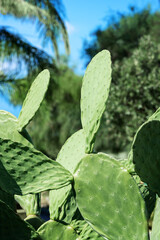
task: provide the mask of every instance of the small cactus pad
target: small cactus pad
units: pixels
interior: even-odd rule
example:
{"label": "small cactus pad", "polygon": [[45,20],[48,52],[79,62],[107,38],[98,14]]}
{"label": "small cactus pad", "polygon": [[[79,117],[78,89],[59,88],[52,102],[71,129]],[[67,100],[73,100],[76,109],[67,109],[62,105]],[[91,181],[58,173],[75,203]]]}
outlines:
{"label": "small cactus pad", "polygon": [[160,238],[160,226],[159,228],[160,224],[160,198],[158,198],[156,202],[156,207],[154,213],[154,218],[152,224],[151,240],[159,240]]}
{"label": "small cactus pad", "polygon": [[[75,197],[73,193],[72,186],[70,185],[61,189],[55,190],[50,191],[50,218],[54,220],[62,220],[68,223],[70,223],[75,212],[77,208],[75,200]],[[85,155],[85,141],[84,132],[83,130],[79,130],[70,137],[65,143],[58,154],[57,161],[58,162],[68,170],[72,173],[74,172],[77,165],[80,161]]]}
{"label": "small cactus pad", "polygon": [[72,187],[72,185],[71,184],[59,189],[50,191],[49,196],[50,205],[49,208],[50,215],[50,219],[54,220],[63,221],[67,223],[70,223],[77,209],[77,206],[75,198]]}
{"label": "small cactus pad", "polygon": [[28,124],[32,119],[39,108],[41,103],[48,88],[50,74],[48,70],[43,70],[37,77],[32,84],[25,99],[23,103],[22,109],[18,118],[18,131],[21,132]]}
{"label": "small cactus pad", "polygon": [[74,175],[76,196],[78,207],[85,220],[87,220],[93,229],[103,236],[111,240],[128,240],[130,239],[135,240],[139,239],[144,240],[148,240],[147,222],[145,212],[146,210],[144,201],[140,193],[136,183],[127,171],[118,161],[104,154],[91,154],[82,159]]}
{"label": "small cactus pad", "polygon": [[0,239],[3,240],[30,240],[34,239],[38,240],[38,233],[36,233],[33,227],[22,220],[21,220],[19,216],[12,211],[4,202],[0,201]]}
{"label": "small cactus pad", "polygon": [[62,166],[57,162],[48,158],[48,157],[33,148],[31,148],[20,143],[14,142],[10,140],[6,140],[0,138],[0,188],[8,193],[13,194],[22,195],[32,193],[38,193],[47,190],[53,189],[57,189],[67,185],[71,183],[73,177],[72,177],[71,173]]}
{"label": "small cactus pad", "polygon": [[18,120],[15,116],[8,112],[0,110],[0,138],[7,139],[9,139],[16,142],[20,142],[24,144],[25,145],[32,147],[32,144],[23,136],[25,135],[26,137],[27,133],[24,129],[22,133],[19,133],[17,129],[18,125]]}
{"label": "small cactus pad", "polygon": [[43,220],[38,216],[34,215],[30,215],[28,216],[23,220],[25,221],[31,225],[32,225],[32,226],[36,231],[43,223],[44,225],[44,220]]}
{"label": "small cactus pad", "polygon": [[85,73],[83,80],[81,92],[81,119],[86,138],[86,152],[88,153],[92,151],[93,147],[94,139],[99,127],[101,118],[103,113],[105,109],[105,105],[109,94],[109,90],[111,81],[111,59],[109,51],[105,50],[103,50],[94,57],[89,64]]}
{"label": "small cactus pad", "polygon": [[73,220],[70,225],[73,226],[73,227],[80,236],[80,240],[104,240],[104,238],[100,236],[97,232],[95,232],[85,220]]}
{"label": "small cactus pad", "polygon": [[25,211],[27,216],[30,215],[40,215],[40,201],[41,199],[40,194],[29,194],[22,196],[18,195],[14,195],[15,199]]}
{"label": "small cactus pad", "polygon": [[132,147],[132,152],[133,162],[135,165],[135,170],[140,177],[142,181],[148,184],[148,186],[160,196],[160,184],[159,186],[160,178],[160,156],[159,152],[160,146],[160,121],[154,120],[146,123],[141,126],[138,131],[134,139]]}
{"label": "small cactus pad", "polygon": [[80,161],[85,155],[85,141],[84,132],[83,130],[79,130],[70,137],[65,143],[61,149],[59,153],[57,158],[57,162],[58,162],[62,165],[68,170],[72,173],[74,172],[77,165]]}
{"label": "small cactus pad", "polygon": [[78,236],[75,231],[71,226],[62,224],[62,223],[57,222],[50,220],[49,221],[43,224],[38,230],[38,232],[41,238],[41,240],[78,240]]}

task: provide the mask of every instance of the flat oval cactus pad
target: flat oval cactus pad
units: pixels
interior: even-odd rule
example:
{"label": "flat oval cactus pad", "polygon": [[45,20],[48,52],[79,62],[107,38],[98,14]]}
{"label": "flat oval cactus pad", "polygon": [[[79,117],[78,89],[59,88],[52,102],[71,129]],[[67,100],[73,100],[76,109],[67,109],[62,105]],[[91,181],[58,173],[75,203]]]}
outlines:
{"label": "flat oval cactus pad", "polygon": [[101,235],[111,240],[130,240],[128,239],[137,240],[139,239],[144,240],[148,240],[148,236],[147,221],[145,213],[146,210],[144,201],[139,191],[137,184],[127,171],[118,161],[104,154],[92,154],[83,158],[79,166],[74,175],[76,196],[78,207],[85,220],[89,223],[91,227]]}
{"label": "flat oval cactus pad", "polygon": [[111,81],[111,59],[109,51],[105,50],[103,50],[94,57],[89,64],[85,73],[83,80],[81,92],[81,119],[86,138],[86,153],[88,153],[92,152],[95,136],[98,130],[100,123],[101,118],[106,106],[106,102],[108,98],[110,85]]}
{"label": "flat oval cactus pad", "polygon": [[25,99],[23,103],[22,109],[18,118],[18,131],[21,132],[32,119],[39,108],[41,103],[48,88],[49,81],[50,75],[49,71],[46,69],[41,72],[34,81],[31,86]]}

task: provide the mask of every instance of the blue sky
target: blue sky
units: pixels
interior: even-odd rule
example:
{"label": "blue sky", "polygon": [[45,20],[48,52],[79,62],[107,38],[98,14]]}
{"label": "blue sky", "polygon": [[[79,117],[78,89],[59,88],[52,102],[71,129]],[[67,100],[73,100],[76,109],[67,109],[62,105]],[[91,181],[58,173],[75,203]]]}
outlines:
{"label": "blue sky", "polygon": [[[66,24],[68,31],[71,51],[70,60],[70,66],[76,66],[76,72],[82,74],[84,73],[84,61],[81,57],[83,43],[85,39],[90,39],[90,35],[99,25],[103,28],[106,26],[110,16],[118,12],[127,13],[128,11],[128,7],[132,5],[137,6],[138,9],[141,9],[149,4],[151,5],[153,11],[160,7],[160,3],[159,0],[111,0],[113,1],[105,0],[63,0],[66,12]],[[42,48],[41,42],[38,38],[35,26],[33,23],[17,21],[12,18],[7,18],[7,19],[0,15],[0,25],[7,26],[11,26],[15,28],[17,32],[21,34],[29,41],[34,45],[40,48]],[[20,106],[16,107],[12,106],[7,99],[0,95],[0,109],[4,110],[9,111],[18,117],[21,107]],[[50,45],[44,49],[50,54],[54,54]],[[63,55],[64,51],[63,44],[60,39],[60,51]]]}

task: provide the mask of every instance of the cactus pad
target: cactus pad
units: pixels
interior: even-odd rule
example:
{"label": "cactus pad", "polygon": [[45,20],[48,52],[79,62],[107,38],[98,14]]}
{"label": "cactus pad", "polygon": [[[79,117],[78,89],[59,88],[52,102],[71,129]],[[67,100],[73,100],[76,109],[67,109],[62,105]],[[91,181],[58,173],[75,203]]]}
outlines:
{"label": "cactus pad", "polygon": [[19,216],[12,211],[4,202],[0,201],[0,239],[5,240],[30,240],[34,239],[38,240],[38,233],[36,233],[32,226],[21,220]]}
{"label": "cactus pad", "polygon": [[142,181],[148,184],[149,188],[158,193],[159,197],[160,195],[160,184],[159,186],[160,178],[160,157],[159,153],[160,145],[160,121],[154,120],[146,123],[141,126],[138,131],[134,139],[132,147],[133,156],[133,162],[135,165],[135,170],[140,177]]}
{"label": "cactus pad", "polygon": [[87,220],[93,229],[103,236],[111,240],[126,240],[130,239],[135,240],[139,239],[144,240],[148,240],[147,222],[145,212],[146,210],[144,201],[140,193],[137,185],[126,169],[122,167],[118,161],[104,154],[91,154],[82,159],[74,175],[77,203],[81,213],[85,220]]}
{"label": "cactus pad", "polygon": [[25,145],[32,147],[32,144],[26,139],[25,139],[24,135],[27,136],[25,135],[29,136],[28,135],[26,131],[27,130],[23,130],[23,132],[19,133],[17,129],[18,125],[18,120],[15,116],[8,112],[0,110],[0,138],[7,139],[9,139],[15,142],[20,142],[24,144]]}
{"label": "cactus pad", "polygon": [[41,103],[48,88],[50,74],[48,70],[43,70],[36,78],[32,84],[25,99],[23,103],[22,109],[18,118],[18,131],[21,132],[28,124],[32,119],[39,108]]}
{"label": "cactus pad", "polygon": [[160,198],[157,199],[155,210],[154,213],[154,218],[152,224],[151,240],[159,240],[160,238],[160,227],[159,229],[160,223]]}
{"label": "cactus pad", "polygon": [[0,200],[4,202],[5,202],[5,204],[9,206],[15,213],[16,211],[16,206],[15,201],[13,195],[11,195],[5,192],[0,189]]}
{"label": "cactus pad", "polygon": [[50,191],[49,196],[50,205],[49,208],[50,215],[50,219],[54,220],[63,221],[67,223],[70,223],[77,209],[77,206],[75,198],[72,187],[72,185],[71,184],[59,189]]}
{"label": "cactus pad", "polygon": [[49,221],[43,224],[38,230],[38,232],[41,238],[41,240],[74,240],[78,240],[78,236],[72,227],[68,225],[65,225],[61,223],[50,220]]}
{"label": "cactus pad", "polygon": [[17,195],[13,196],[15,197],[15,199],[26,212],[27,217],[29,215],[40,215],[40,205],[41,199],[40,194],[28,194],[24,196]]}
{"label": "cactus pad", "polygon": [[85,139],[84,132],[83,130],[79,130],[70,137],[65,143],[61,149],[59,153],[57,158],[57,162],[58,162],[62,165],[68,170],[72,173],[74,172],[77,165],[80,161],[85,155]]}
{"label": "cactus pad", "polygon": [[67,185],[71,183],[73,177],[69,171],[68,171],[57,162],[48,158],[47,156],[36,150],[20,143],[13,142],[10,140],[5,140],[0,138],[0,188],[5,191],[11,194],[15,194],[20,195],[31,193],[37,193],[48,189],[57,189]]}
{"label": "cactus pad", "polygon": [[101,118],[103,113],[105,109],[105,105],[109,94],[109,90],[111,81],[111,61],[110,54],[107,50],[103,50],[94,57],[89,64],[85,73],[83,80],[81,92],[81,119],[86,138],[86,152],[88,153],[92,151],[93,147],[94,139],[99,127]]}

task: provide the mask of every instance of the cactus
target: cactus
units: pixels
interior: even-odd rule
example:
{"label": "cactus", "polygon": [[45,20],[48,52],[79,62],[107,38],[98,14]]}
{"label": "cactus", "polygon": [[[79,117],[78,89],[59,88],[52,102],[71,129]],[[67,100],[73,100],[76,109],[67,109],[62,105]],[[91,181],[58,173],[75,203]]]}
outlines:
{"label": "cactus", "polygon": [[[77,205],[75,199],[74,192],[72,187],[71,185],[65,187],[61,189],[55,190],[50,191],[50,196],[49,194],[50,202],[50,218],[54,220],[60,220],[66,222],[66,223],[70,223],[77,209]],[[74,172],[77,165],[80,161],[85,155],[85,142],[84,133],[82,129],[81,129],[71,136],[65,143],[59,153],[57,158],[57,162],[59,162],[64,167],[72,173]]]}
{"label": "cactus", "polygon": [[48,70],[44,70],[39,74],[32,84],[25,99],[23,103],[22,109],[18,118],[18,131],[21,132],[28,124],[32,119],[39,108],[42,101],[47,90],[49,83],[50,74]]}
{"label": "cactus", "polygon": [[159,151],[160,145],[159,137],[160,135],[160,121],[154,120],[147,122],[140,127],[137,133],[133,142],[132,148],[133,156],[133,162],[135,165],[135,170],[140,177],[142,181],[143,181],[148,184],[149,188],[156,192],[159,196],[160,194],[160,187],[159,183],[160,179],[160,171],[159,173],[160,165]]}
{"label": "cactus", "polygon": [[151,239],[152,240],[159,240],[160,238],[160,227],[159,229],[160,223],[160,200],[158,197],[156,204],[155,212],[152,226]]}
{"label": "cactus", "polygon": [[126,169],[122,168],[120,163],[107,155],[103,154],[90,154],[82,159],[74,175],[76,196],[78,206],[83,217],[89,222],[93,229],[103,236],[111,240],[120,239],[126,240],[131,239],[135,239],[147,240],[148,238],[147,222],[145,212],[145,204],[143,199],[135,182],[129,174]]}
{"label": "cactus", "polygon": [[38,193],[45,190],[53,189],[57,189],[67,185],[71,183],[73,178],[70,172],[63,168],[59,163],[54,161],[35,149],[31,148],[20,143],[13,142],[10,140],[5,140],[0,138],[0,169],[1,173],[0,178],[0,185],[1,189],[11,194],[15,194],[19,195],[33,193]]}
{"label": "cactus", "polygon": [[54,240],[52,239],[61,240],[79,240],[78,236],[74,229],[70,226],[69,225],[65,225],[61,223],[51,220],[49,220],[49,221],[43,224],[38,230],[38,232],[41,238],[41,240]]}
{"label": "cactus", "polygon": [[81,119],[83,128],[85,133],[86,143],[86,153],[90,153],[93,149],[94,139],[99,127],[101,118],[103,113],[105,109],[105,105],[109,94],[109,90],[111,81],[111,66],[110,53],[106,50],[104,50],[99,53],[93,58],[88,66],[84,76],[82,85],[81,94]]}

